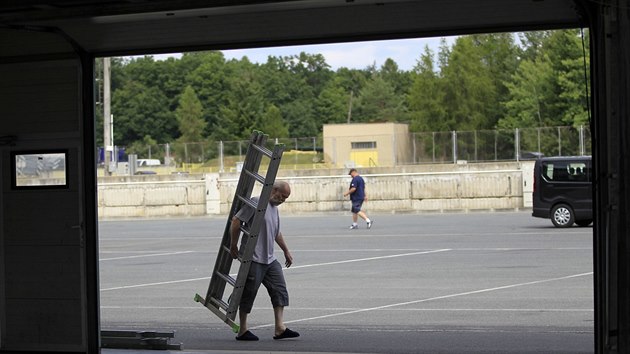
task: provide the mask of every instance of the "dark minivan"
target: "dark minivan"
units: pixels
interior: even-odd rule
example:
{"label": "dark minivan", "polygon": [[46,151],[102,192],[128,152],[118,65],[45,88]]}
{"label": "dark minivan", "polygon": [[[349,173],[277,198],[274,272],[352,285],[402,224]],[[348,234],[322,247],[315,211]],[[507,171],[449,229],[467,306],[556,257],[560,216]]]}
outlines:
{"label": "dark minivan", "polygon": [[577,156],[575,157],[544,157],[536,160],[534,168],[534,178],[533,209],[532,216],[550,219],[556,227],[570,227],[575,223],[580,226],[588,226],[593,222],[592,201],[592,173],[591,156]]}

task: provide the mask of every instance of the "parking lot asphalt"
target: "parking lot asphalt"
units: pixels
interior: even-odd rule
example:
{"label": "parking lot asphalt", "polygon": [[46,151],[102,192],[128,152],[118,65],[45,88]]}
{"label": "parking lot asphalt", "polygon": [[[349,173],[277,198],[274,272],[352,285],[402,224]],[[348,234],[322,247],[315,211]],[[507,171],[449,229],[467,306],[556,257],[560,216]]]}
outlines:
{"label": "parking lot asphalt", "polygon": [[[235,340],[230,328],[208,310],[193,300],[195,293],[205,295],[227,217],[120,220],[102,220],[99,229],[100,247],[101,329],[174,331],[172,342],[181,343],[184,351],[208,353],[316,353],[592,353],[594,346],[592,227],[554,228],[549,220],[532,218],[529,211],[507,212],[396,214],[371,215],[375,225],[369,231],[362,222],[358,230],[349,230],[350,213],[333,214],[281,215],[281,229],[294,257],[294,266],[285,270],[291,305],[284,310],[287,327],[301,332],[301,338],[283,341],[273,340],[273,313],[266,291],[261,287],[249,320],[251,329],[261,341],[245,343]],[[104,353],[130,353],[124,350],[103,349]],[[282,253],[277,250],[278,259],[283,260]]]}

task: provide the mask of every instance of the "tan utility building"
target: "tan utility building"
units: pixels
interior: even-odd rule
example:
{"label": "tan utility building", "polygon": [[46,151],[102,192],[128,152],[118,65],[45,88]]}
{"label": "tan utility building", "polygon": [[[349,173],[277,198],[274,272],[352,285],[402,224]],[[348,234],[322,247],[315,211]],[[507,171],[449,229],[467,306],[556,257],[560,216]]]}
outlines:
{"label": "tan utility building", "polygon": [[368,167],[393,166],[411,162],[412,150],[407,124],[395,123],[373,123],[329,124],[323,125],[323,148],[325,162],[329,163],[336,167]]}

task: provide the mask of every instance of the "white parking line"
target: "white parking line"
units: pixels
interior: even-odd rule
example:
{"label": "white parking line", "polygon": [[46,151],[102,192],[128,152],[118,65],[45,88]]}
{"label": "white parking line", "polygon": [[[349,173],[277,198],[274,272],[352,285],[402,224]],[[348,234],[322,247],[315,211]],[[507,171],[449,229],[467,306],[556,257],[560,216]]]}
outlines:
{"label": "white parking line", "polygon": [[[571,275],[528,282],[507,285],[459,293],[445,295],[429,298],[398,303],[374,307],[348,311],[337,313],[300,319],[288,321],[284,323],[294,323],[341,316],[365,312],[373,311],[414,304],[463,296],[489,292],[536,284],[569,279],[593,274],[593,272],[586,272],[588,273],[583,273]],[[274,324],[266,324],[251,328],[254,329],[274,326]]]}
{"label": "white parking line", "polygon": [[[570,308],[566,309],[544,308],[456,308],[418,308],[408,309],[386,308],[373,311],[413,312],[499,312],[557,312],[561,313],[568,312],[594,312],[593,308],[585,309]],[[127,306],[101,305],[102,309],[124,310],[133,309],[166,310],[197,310],[200,306]],[[291,311],[352,311],[359,310],[359,308],[326,308],[304,307],[299,307],[291,306]],[[253,310],[268,310],[270,307],[254,307]]]}
{"label": "white parking line", "polygon": [[101,254],[144,254],[161,253],[174,252],[171,250],[102,250],[102,249],[98,251]]}
{"label": "white parking line", "polygon": [[[434,250],[417,252],[374,257],[355,259],[332,262],[330,262],[298,266],[292,267],[284,270],[322,266],[365,261],[375,260],[399,257],[442,252],[448,251],[451,249],[440,249],[438,250]],[[106,291],[127,289],[162,285],[173,284],[203,280],[209,280],[211,277],[204,277],[202,278],[184,279],[180,280],[160,282],[140,284],[107,288],[101,289],[101,291]],[[232,276],[236,276],[233,273]]]}
{"label": "white parking line", "polygon": [[[566,235],[566,233],[558,234],[563,231],[551,227],[551,231],[527,232],[510,232],[509,234],[504,232],[485,232],[481,233],[467,232],[439,233],[406,233],[388,234],[372,232],[366,233],[352,233],[352,235],[344,236],[344,239],[359,238],[363,239],[368,238],[405,238],[409,237],[413,238],[434,237],[456,237],[463,236],[467,237],[471,236],[490,237],[499,236],[503,238],[517,236],[553,236]],[[285,238],[334,238],[338,239],[339,235],[332,234],[328,235],[315,234],[311,235],[295,235],[285,236]],[[592,230],[581,230],[571,229],[571,235],[592,235]]]}
{"label": "white parking line", "polygon": [[[485,232],[481,233],[465,232],[441,233],[427,233],[423,234],[413,233],[403,233],[391,234],[372,232],[372,229],[369,234],[365,233],[352,233],[352,235],[344,236],[346,238],[395,238],[393,237],[401,238],[412,237],[410,238],[433,237],[481,236],[488,237],[499,236],[503,237],[520,236],[551,236],[566,235],[568,231],[550,227],[549,231],[529,232],[512,232],[508,234],[503,232]],[[123,241],[144,241],[148,242],[153,240],[168,241],[197,240],[207,241],[210,240],[221,240],[223,236],[200,236],[154,237],[150,236],[144,237],[138,237],[131,236],[127,237],[101,237],[98,242]],[[339,238],[339,234],[315,234],[309,235],[302,234],[298,235],[293,235],[285,236],[285,238]],[[571,235],[592,235],[592,229],[572,228],[570,230]]]}
{"label": "white parking line", "polygon": [[130,256],[115,257],[109,258],[104,258],[98,260],[100,261],[104,261],[117,260],[126,259],[141,258],[148,257],[163,256],[174,255],[192,253],[196,251],[179,251],[177,252],[160,253],[152,254],[146,254]]}
{"label": "white parking line", "polygon": [[290,268],[285,268],[285,270],[288,270],[304,268],[321,266],[341,264],[348,263],[365,261],[376,260],[401,257],[425,254],[437,253],[442,252],[449,251],[452,249],[439,249],[437,250],[424,251],[416,252],[399,254],[383,256],[356,259],[340,261],[322,263],[306,265],[299,266],[295,266]]}
{"label": "white parking line", "polygon": [[211,278],[209,277],[203,277],[201,278],[197,278],[178,280],[172,281],[158,282],[133,285],[116,287],[100,289],[100,291],[105,291],[118,290],[145,287],[173,284],[203,280],[208,280]]}
{"label": "white parking line", "polygon": [[[525,248],[503,247],[488,247],[474,248],[450,248],[449,251],[548,251],[569,251],[573,250],[582,251],[592,251],[592,247],[547,247]],[[347,253],[354,252],[385,252],[400,251],[405,252],[422,251],[418,248],[399,248],[395,249],[391,248],[385,249],[386,248],[380,249],[375,248],[367,249],[345,249],[291,249],[292,253],[303,252],[343,252]]]}

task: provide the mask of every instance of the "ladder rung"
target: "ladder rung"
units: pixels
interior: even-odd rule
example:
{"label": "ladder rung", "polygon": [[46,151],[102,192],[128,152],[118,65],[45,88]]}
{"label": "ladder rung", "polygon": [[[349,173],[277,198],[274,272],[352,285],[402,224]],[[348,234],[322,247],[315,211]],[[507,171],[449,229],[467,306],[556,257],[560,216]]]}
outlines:
{"label": "ladder rung", "polygon": [[223,300],[212,297],[211,298],[211,302],[215,303],[217,305],[224,310],[228,311],[227,310],[229,307],[229,305],[224,301]]}
{"label": "ladder rung", "polygon": [[256,144],[251,144],[250,146],[254,147],[256,149],[270,158],[272,157],[273,153],[272,151],[264,147]]}
{"label": "ladder rung", "polygon": [[235,286],[236,282],[236,280],[230,276],[226,274],[216,271],[215,274],[224,280],[229,284],[233,286]]}
{"label": "ladder rung", "polygon": [[246,226],[244,223],[243,225],[241,225],[240,229],[243,233],[244,234],[248,236],[251,236],[251,232],[250,231]]}
{"label": "ladder rung", "polygon": [[240,195],[238,195],[238,198],[244,203],[248,205],[254,209],[255,210],[257,209],[258,205],[257,203],[252,200],[248,198],[246,198]]}
{"label": "ladder rung", "polygon": [[[230,254],[230,258],[231,256],[231,252],[230,248],[224,245],[222,247],[223,250],[229,254]],[[237,257],[238,260],[241,261],[242,261],[242,258],[240,254]]]}
{"label": "ladder rung", "polygon": [[244,170],[246,173],[258,181],[259,183],[264,184],[266,178],[259,174],[248,170]]}

